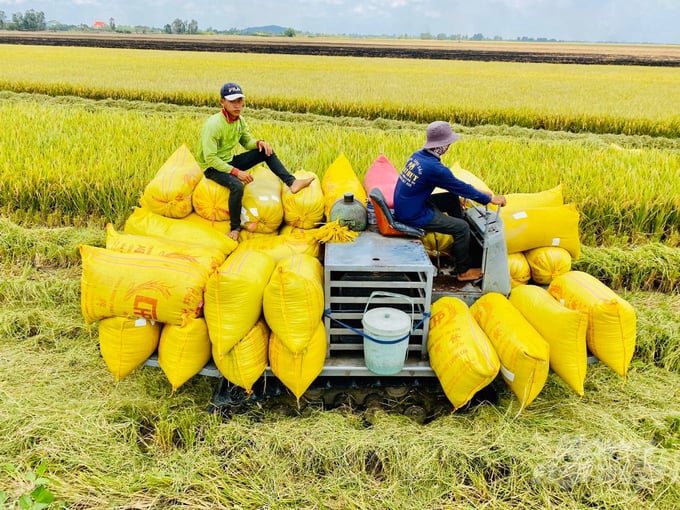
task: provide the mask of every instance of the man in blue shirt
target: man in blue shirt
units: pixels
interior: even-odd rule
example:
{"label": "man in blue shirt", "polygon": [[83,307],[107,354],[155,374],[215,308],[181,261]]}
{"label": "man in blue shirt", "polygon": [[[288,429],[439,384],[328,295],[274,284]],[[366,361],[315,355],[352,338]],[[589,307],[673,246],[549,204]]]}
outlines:
{"label": "man in blue shirt", "polygon": [[[481,269],[470,267],[469,245],[470,241],[470,228],[462,213],[460,202],[460,196],[482,204],[492,203],[501,206],[506,205],[506,198],[502,195],[494,195],[489,192],[482,191],[456,178],[448,167],[441,162],[441,157],[460,136],[453,132],[448,122],[436,121],[428,125],[426,132],[426,142],[421,149],[411,155],[399,177],[394,191],[394,216],[400,222],[430,231],[453,235],[452,255],[456,262],[457,280],[462,281],[473,281],[482,277]],[[431,194],[437,187],[445,189],[445,193]]]}

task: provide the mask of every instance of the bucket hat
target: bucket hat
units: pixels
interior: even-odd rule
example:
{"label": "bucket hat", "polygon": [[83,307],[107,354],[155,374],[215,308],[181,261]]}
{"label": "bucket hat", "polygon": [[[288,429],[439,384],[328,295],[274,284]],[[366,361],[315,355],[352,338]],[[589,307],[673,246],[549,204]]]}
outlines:
{"label": "bucket hat", "polygon": [[453,132],[448,122],[444,121],[434,121],[427,126],[426,133],[426,141],[422,148],[428,149],[450,145],[460,138],[460,135]]}

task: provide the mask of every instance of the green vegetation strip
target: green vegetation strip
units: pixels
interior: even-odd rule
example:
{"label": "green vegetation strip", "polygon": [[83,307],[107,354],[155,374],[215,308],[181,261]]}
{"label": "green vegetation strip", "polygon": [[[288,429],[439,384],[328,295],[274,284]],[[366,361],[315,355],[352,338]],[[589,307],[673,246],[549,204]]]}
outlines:
{"label": "green vegetation strip", "polygon": [[678,69],[654,67],[475,62],[233,53],[214,53],[147,50],[0,45],[0,59],[4,62],[0,90],[58,95],[71,95],[96,99],[112,98],[204,106],[215,104],[218,87],[225,81],[237,81],[245,88],[250,106],[276,110],[371,119],[384,118],[425,123],[437,119],[445,119],[461,125],[513,125],[536,129],[676,137],[680,134]]}

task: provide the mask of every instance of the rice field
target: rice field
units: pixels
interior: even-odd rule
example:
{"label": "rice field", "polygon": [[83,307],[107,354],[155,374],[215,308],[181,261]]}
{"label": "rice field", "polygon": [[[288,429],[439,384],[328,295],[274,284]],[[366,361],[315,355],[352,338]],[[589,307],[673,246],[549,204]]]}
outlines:
{"label": "rice field", "polygon": [[332,57],[230,53],[219,53],[0,45],[0,58],[4,62],[0,82],[0,89],[55,95],[73,95],[98,99],[126,99],[212,107],[215,103],[216,84],[235,80],[245,88],[251,107],[325,115],[406,120],[424,123],[440,118],[464,125],[501,124],[541,129],[677,137],[680,132],[680,93],[677,86],[680,68],[622,66],[538,64]]}
{"label": "rice field", "polygon": [[[38,487],[46,487],[56,500],[48,508],[99,509],[257,508],[262,509],[546,509],[675,509],[680,498],[680,273],[680,154],[677,69],[376,60],[9,46],[0,45],[0,254],[0,508],[26,508]],[[193,149],[202,121],[217,108],[216,93],[228,64],[248,95],[247,115],[255,134],[270,141],[290,170],[307,169],[321,176],[339,154],[345,154],[360,178],[381,152],[398,168],[422,143],[425,124],[434,116],[449,119],[464,136],[444,158],[475,173],[497,193],[534,192],[563,184],[565,200],[576,203],[580,212],[583,254],[576,267],[599,277],[634,305],[638,318],[636,352],[625,383],[601,362],[588,366],[584,398],[579,398],[553,373],[532,406],[520,413],[516,398],[501,381],[493,382],[500,401],[419,425],[402,416],[380,414],[369,424],[358,413],[307,409],[301,416],[245,415],[226,421],[206,412],[217,381],[197,375],[172,396],[170,385],[160,370],[145,366],[116,384],[99,355],[96,324],[88,330],[80,313],[78,244],[103,246],[107,221],[121,226],[156,171],[181,143]],[[419,96],[407,103],[402,99],[406,72],[417,73]]]}

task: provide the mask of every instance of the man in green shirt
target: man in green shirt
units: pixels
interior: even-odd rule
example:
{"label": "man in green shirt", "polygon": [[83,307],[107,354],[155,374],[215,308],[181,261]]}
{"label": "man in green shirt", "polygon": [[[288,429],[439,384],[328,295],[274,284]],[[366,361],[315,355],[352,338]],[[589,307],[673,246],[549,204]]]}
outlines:
{"label": "man in green shirt", "polygon": [[[247,170],[262,162],[266,163],[270,170],[286,184],[292,193],[296,193],[310,184],[315,178],[296,179],[284,166],[268,143],[252,136],[245,120],[241,115],[245,97],[240,86],[235,83],[226,83],[220,90],[221,111],[209,117],[202,127],[196,158],[206,177],[229,189],[230,238],[237,240],[241,228],[240,219],[244,186],[253,181],[253,177]],[[234,156],[234,150],[239,143],[246,151]]]}

